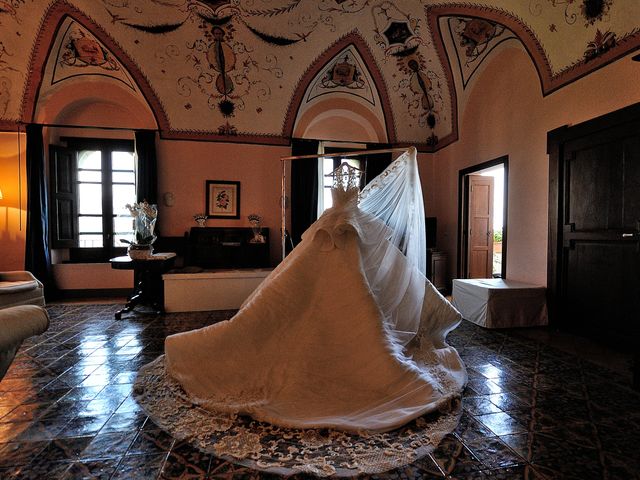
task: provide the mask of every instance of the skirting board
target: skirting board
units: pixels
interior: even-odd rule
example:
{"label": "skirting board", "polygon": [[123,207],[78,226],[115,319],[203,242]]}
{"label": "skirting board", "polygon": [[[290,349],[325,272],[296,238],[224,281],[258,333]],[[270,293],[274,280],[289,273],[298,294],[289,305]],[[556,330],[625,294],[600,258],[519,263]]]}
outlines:
{"label": "skirting board", "polygon": [[237,270],[226,270],[196,273],[171,273],[163,275],[164,285],[164,306],[166,312],[181,312],[238,309],[244,301],[258,286],[271,271],[271,269],[241,269]]}

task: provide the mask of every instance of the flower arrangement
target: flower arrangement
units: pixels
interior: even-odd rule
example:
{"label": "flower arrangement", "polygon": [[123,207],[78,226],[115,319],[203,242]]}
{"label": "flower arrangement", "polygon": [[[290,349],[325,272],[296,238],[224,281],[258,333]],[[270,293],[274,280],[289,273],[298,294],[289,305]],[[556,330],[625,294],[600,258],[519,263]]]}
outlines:
{"label": "flower arrangement", "polygon": [[207,219],[207,217],[205,214],[201,213],[198,213],[193,216],[193,217],[196,222],[200,227],[204,227]]}
{"label": "flower arrangement", "polygon": [[157,238],[154,233],[157,216],[157,205],[148,203],[145,201],[137,203],[125,205],[133,218],[133,224],[134,238],[132,241],[121,239],[120,241],[131,246],[151,246]]}
{"label": "flower arrangement", "polygon": [[250,241],[250,243],[265,243],[265,239],[261,232],[261,227],[262,217],[257,214],[253,213],[248,215],[248,219],[252,229],[254,237]]}

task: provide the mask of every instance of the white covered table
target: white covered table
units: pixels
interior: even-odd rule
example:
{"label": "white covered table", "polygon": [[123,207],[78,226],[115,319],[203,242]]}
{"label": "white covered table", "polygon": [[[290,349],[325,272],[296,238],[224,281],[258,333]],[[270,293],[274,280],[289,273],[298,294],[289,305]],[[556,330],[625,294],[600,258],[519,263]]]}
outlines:
{"label": "white covered table", "polygon": [[484,327],[491,328],[504,328],[547,325],[548,321],[545,287],[510,280],[496,279],[453,279],[452,303],[461,313],[465,319]]}

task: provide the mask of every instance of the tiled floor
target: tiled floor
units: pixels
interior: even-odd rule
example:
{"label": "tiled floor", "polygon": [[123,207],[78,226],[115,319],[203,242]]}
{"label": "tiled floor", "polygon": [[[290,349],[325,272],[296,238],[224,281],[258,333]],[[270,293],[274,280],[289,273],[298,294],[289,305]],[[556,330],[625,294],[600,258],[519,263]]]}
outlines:
{"label": "tiled floor", "polygon": [[[158,317],[139,315],[115,322],[113,315],[120,305],[55,305],[48,308],[53,322],[45,335],[27,341],[0,385],[0,478],[32,479],[79,478],[221,478],[270,478],[210,456],[170,437],[149,421],[129,395],[138,368],[162,353],[164,338],[169,334],[203,326],[227,317],[229,312],[173,314]],[[640,479],[640,395],[626,386],[627,378],[540,342],[517,335],[485,330],[465,322],[448,337],[467,363],[470,379],[463,402],[464,412],[460,425],[435,452],[406,468],[375,477],[387,479],[434,478],[479,479]]]}

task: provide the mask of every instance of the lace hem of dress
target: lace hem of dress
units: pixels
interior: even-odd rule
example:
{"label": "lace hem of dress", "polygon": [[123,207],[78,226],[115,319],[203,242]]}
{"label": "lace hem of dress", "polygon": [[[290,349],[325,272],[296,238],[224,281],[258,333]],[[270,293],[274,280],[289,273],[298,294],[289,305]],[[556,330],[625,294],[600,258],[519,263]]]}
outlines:
{"label": "lace hem of dress", "polygon": [[410,464],[434,450],[445,435],[456,428],[461,412],[459,396],[453,394],[445,398],[438,411],[424,415],[393,431],[382,433],[350,433],[327,429],[303,429],[287,428],[257,421],[247,416],[213,412],[193,404],[178,382],[166,373],[163,355],[140,370],[134,388],[134,397],[154,422],[178,440],[186,440],[200,450],[240,465],[259,470],[284,475],[307,473],[321,477],[334,476],[349,477],[362,473],[375,474]]}

